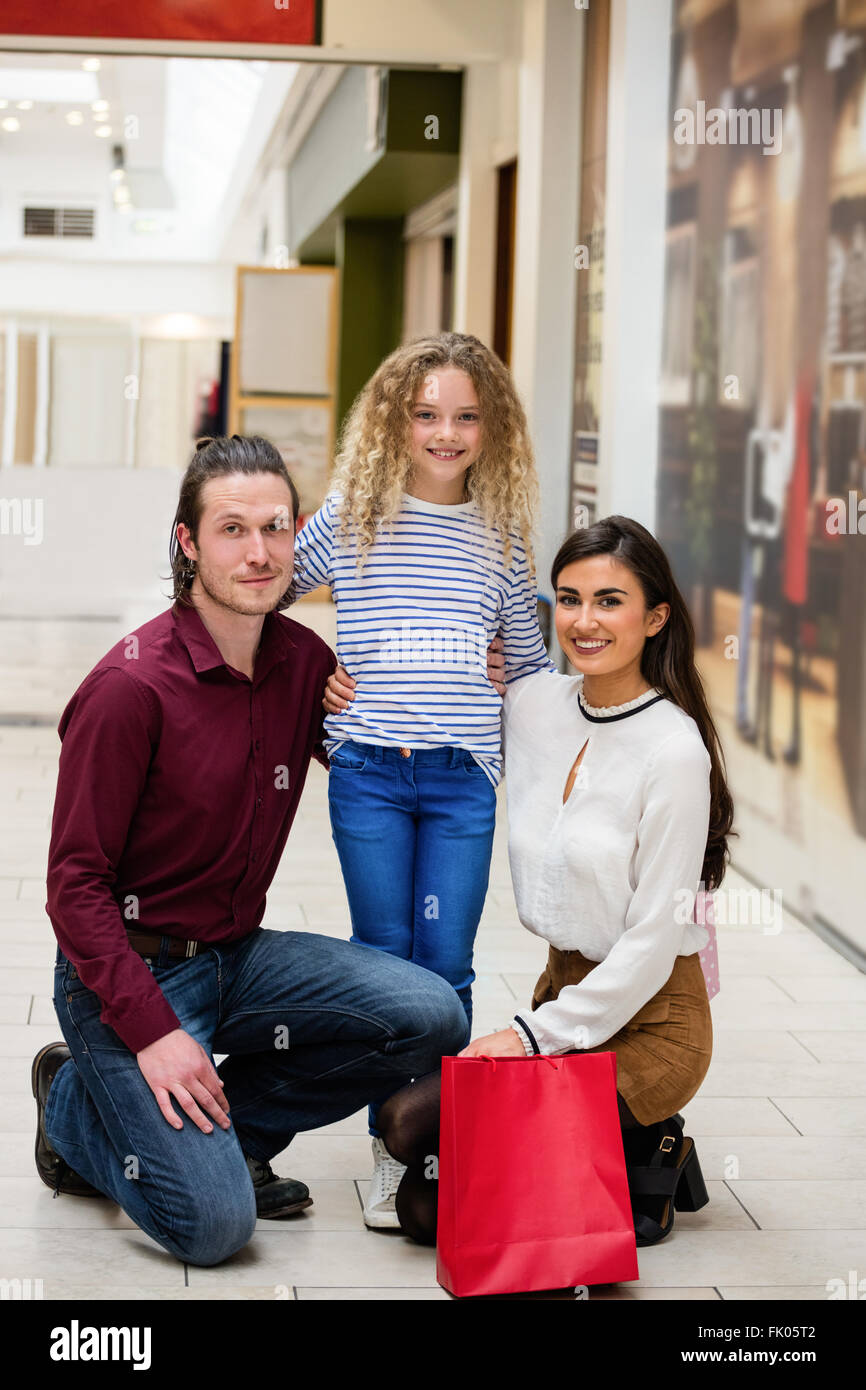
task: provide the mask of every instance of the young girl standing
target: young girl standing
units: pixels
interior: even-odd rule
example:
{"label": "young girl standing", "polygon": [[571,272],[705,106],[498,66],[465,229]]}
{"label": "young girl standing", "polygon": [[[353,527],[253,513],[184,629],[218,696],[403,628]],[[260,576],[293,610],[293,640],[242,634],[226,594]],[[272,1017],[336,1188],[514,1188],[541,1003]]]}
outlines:
{"label": "young girl standing", "polygon": [[[332,493],[296,538],[298,593],[329,584],[337,606],[337,656],[357,687],[353,701],[334,701],[324,727],[330,762],[329,808],[351,913],[354,941],[411,960],[449,980],[459,995],[471,1024],[472,948],[487,889],[501,761],[501,698],[486,676],[487,647],[498,633],[504,641],[506,683],[551,665],[538,627],[530,535],[536,480],[525,416],[509,374],[497,356],[471,335],[445,333],[401,346],[384,361],[356,400],[344,428]],[[375,1167],[363,1214],[368,1226],[397,1226],[394,1197],[402,1172],[377,1135],[375,1106],[370,1115]]]}

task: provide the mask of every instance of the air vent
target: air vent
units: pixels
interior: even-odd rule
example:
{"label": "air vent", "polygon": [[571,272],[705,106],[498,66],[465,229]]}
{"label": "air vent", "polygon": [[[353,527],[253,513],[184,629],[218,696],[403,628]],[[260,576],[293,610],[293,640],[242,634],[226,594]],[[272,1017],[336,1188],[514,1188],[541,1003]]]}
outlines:
{"label": "air vent", "polygon": [[23,233],[25,237],[41,237],[94,238],[94,210],[85,208],[69,208],[25,207]]}

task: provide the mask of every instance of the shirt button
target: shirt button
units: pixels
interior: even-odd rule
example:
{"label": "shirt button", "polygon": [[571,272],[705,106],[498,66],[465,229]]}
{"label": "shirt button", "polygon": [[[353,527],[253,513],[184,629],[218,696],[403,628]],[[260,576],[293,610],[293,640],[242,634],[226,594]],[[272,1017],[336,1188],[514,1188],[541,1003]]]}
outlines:
{"label": "shirt button", "polygon": [[411,755],[411,749],[404,747],[400,747],[399,752],[402,757],[407,758]]}
{"label": "shirt button", "polygon": [[254,746],[256,750],[260,750],[261,744],[260,740],[256,740]]}
{"label": "shirt button", "polygon": [[257,807],[261,807],[263,803],[263,799],[262,797],[258,797],[256,803]]}

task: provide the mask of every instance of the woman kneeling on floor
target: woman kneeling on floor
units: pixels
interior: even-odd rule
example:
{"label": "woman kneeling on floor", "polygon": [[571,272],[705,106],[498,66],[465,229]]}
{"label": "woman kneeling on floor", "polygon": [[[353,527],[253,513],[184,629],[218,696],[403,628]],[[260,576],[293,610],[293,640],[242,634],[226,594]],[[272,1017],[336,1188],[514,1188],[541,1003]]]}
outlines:
{"label": "woman kneeling on floor", "polygon": [[[543,671],[512,682],[503,702],[510,861],[518,912],[524,927],[549,942],[549,961],[536,986],[529,1010],[521,1010],[508,1027],[471,1042],[461,1056],[525,1056],[601,1051],[616,1052],[618,1101],[638,1245],[653,1244],[671,1231],[675,1208],[694,1211],[708,1201],[694,1144],[677,1112],[696,1094],[711,1061],[712,1025],[706,985],[698,955],[709,936],[693,915],[696,890],[718,888],[725,871],[733,813],[719,741],[694,660],[694,629],[662,547],[644,527],[614,515],[568,537],[552,565],[557,638],[576,675]],[[435,1243],[437,1182],[429,1177],[438,1142],[439,1073],[431,1073],[398,1092],[382,1106],[379,1122],[387,1151],[408,1166],[396,1197],[402,1229],[422,1243]]]}

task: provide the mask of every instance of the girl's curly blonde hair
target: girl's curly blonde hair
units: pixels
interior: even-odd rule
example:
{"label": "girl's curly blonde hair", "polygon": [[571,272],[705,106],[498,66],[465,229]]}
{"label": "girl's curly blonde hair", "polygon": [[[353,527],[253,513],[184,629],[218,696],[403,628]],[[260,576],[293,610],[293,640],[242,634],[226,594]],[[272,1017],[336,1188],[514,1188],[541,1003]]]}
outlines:
{"label": "girl's curly blonde hair", "polygon": [[534,459],[525,414],[508,370],[496,354],[474,336],[445,331],[401,346],[385,359],[357,397],[343,427],[333,482],[341,496],[338,513],[341,532],[353,531],[358,545],[358,563],[360,568],[381,524],[389,522],[399,511],[413,473],[410,445],[415,398],[430,372],[449,366],[467,373],[478,395],[482,445],[479,457],[466,473],[466,496],[476,501],[487,525],[500,533],[507,565],[512,553],[511,533],[519,536],[533,574],[531,535],[538,490]]}

